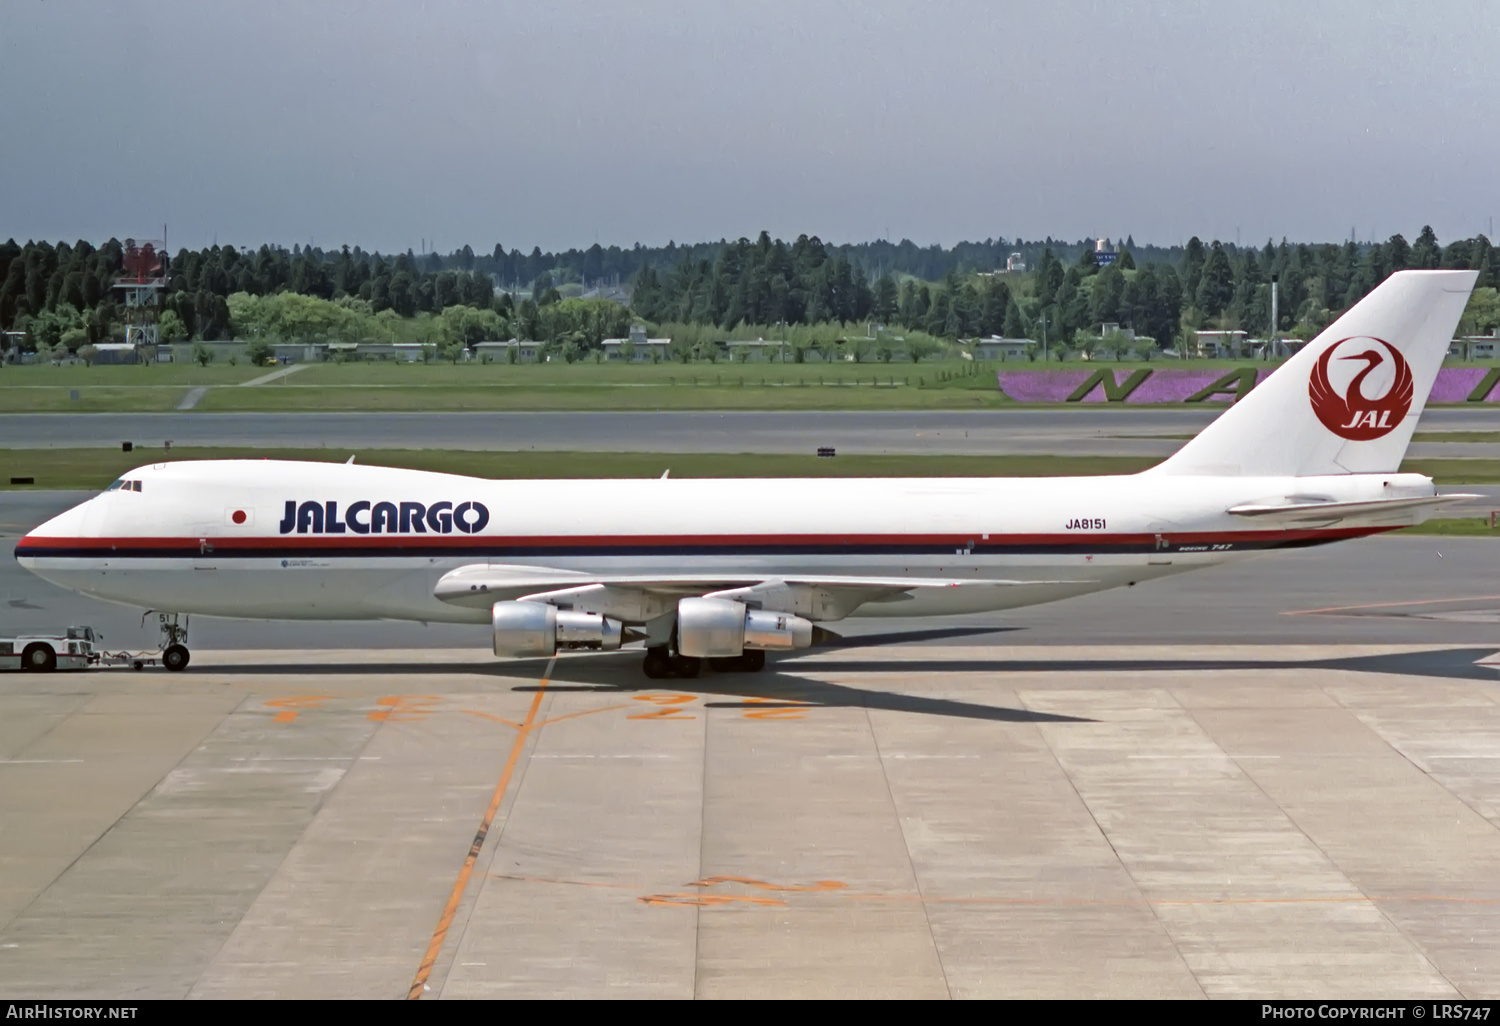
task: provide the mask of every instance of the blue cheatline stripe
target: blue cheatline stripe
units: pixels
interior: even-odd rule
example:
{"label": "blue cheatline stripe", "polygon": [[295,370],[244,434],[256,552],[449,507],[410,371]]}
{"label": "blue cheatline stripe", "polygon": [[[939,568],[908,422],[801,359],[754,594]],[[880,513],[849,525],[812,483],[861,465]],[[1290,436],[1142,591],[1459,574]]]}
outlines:
{"label": "blue cheatline stripe", "polygon": [[409,544],[362,547],[343,545],[322,547],[314,545],[246,549],[220,545],[158,547],[34,544],[17,544],[16,557],[44,558],[157,559],[161,558],[268,559],[336,558],[355,559],[428,557],[473,558],[763,556],[953,556],[1123,554],[1187,554],[1212,551],[1259,551],[1317,546],[1365,534],[1378,533],[1389,528],[1288,535],[1266,531],[1267,537],[1223,542],[1159,543],[1132,539],[1114,543],[1104,539],[1066,544],[1051,542],[984,542],[962,551],[952,544],[737,544],[543,545],[476,544],[461,546],[427,546],[416,538]]}

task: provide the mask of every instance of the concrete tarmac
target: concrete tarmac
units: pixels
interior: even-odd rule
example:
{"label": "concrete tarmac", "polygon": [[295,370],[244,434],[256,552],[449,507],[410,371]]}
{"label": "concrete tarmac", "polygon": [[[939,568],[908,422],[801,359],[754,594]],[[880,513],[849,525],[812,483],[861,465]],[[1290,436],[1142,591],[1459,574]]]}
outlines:
{"label": "concrete tarmac", "polygon": [[[494,451],[569,451],[811,453],[826,445],[848,454],[903,453],[1125,455],[1168,456],[1188,437],[1213,420],[1226,407],[1112,408],[1020,408],[989,411],[747,412],[676,411],[640,412],[402,413],[284,413],[50,414],[0,415],[0,437],[9,448],[117,447],[123,440],[154,449],[169,440],[175,445],[356,449],[379,448],[434,448]],[[1423,414],[1420,426],[1423,431],[1500,431],[1500,407],[1434,407]],[[1500,456],[1500,444],[1416,443],[1411,456]]]}
{"label": "concrete tarmac", "polygon": [[[633,652],[499,663],[481,628],[194,621],[190,670],[0,675],[0,993],[8,997],[991,997],[1500,998],[1500,550],[1491,539],[1400,537],[1300,550],[1031,610],[939,621],[847,622],[845,645],[772,661],[766,672],[650,682]],[[133,612],[60,591],[0,561],[0,619],[8,628],[94,622],[117,644],[149,642]],[[73,496],[11,492],[0,505],[3,533],[12,536]]]}
{"label": "concrete tarmac", "polygon": [[1037,646],[959,644],[855,649],[780,660],[766,673],[650,682],[627,654],[496,665],[482,650],[200,651],[190,671],[6,676],[0,702],[0,993],[13,998],[348,997],[983,997],[1494,998],[1500,995],[1500,722],[1494,646],[1205,645]]}

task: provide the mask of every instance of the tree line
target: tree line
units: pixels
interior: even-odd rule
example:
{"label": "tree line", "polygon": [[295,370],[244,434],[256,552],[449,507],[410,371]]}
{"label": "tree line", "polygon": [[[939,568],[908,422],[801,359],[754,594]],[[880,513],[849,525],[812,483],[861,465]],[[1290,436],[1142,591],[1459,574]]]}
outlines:
{"label": "tree line", "polygon": [[950,339],[990,336],[1053,339],[1065,344],[1081,336],[1095,337],[1107,323],[1125,326],[1165,347],[1175,344],[1182,332],[1205,328],[1242,329],[1259,336],[1271,333],[1271,282],[1278,282],[1277,333],[1310,338],[1394,271],[1406,268],[1466,268],[1479,270],[1478,292],[1465,328],[1490,331],[1500,320],[1494,290],[1500,282],[1500,259],[1484,235],[1440,246],[1430,226],[1411,244],[1398,234],[1380,244],[1267,244],[1260,250],[1191,238],[1175,261],[1141,262],[1126,243],[1103,265],[1094,246],[1078,247],[1071,262],[1044,245],[1033,271],[1018,276],[995,273],[964,274],[952,266],[935,282],[885,271],[872,280],[839,251],[805,235],[789,245],[764,233],[753,244],[745,238],[722,246],[713,260],[685,258],[666,274],[646,265],[637,274],[631,306],[647,320],[717,325],[727,330],[742,322],[769,326],[869,319]]}
{"label": "tree line", "polygon": [[[632,319],[658,324],[768,327],[873,321],[948,339],[994,335],[1069,340],[1117,322],[1168,347],[1186,330],[1237,327],[1258,335],[1269,331],[1271,281],[1279,282],[1278,332],[1310,337],[1392,272],[1407,267],[1475,268],[1481,275],[1465,330],[1493,330],[1500,321],[1500,258],[1484,235],[1442,244],[1426,226],[1410,244],[1399,233],[1380,243],[1307,244],[1269,241],[1260,249],[1193,238],[1180,248],[1134,247],[1127,237],[1114,262],[1101,266],[1093,245],[1042,242],[1026,274],[999,274],[1010,240],[963,243],[948,249],[879,242],[838,246],[804,235],[789,243],[768,235],[710,244],[523,254],[500,246],[480,257],[467,247],[444,256],[286,247],[181,249],[167,261],[160,327],[165,338],[283,337],[404,338],[398,326],[415,318],[454,335],[528,338],[596,348],[603,338],[623,335]],[[119,336],[124,315],[114,282],[122,273],[125,247],[114,239],[102,243],[0,243],[0,328],[24,331],[29,344],[75,348]],[[587,273],[618,276],[629,305],[593,297],[581,287]],[[277,296],[304,296],[309,302],[272,301]]]}

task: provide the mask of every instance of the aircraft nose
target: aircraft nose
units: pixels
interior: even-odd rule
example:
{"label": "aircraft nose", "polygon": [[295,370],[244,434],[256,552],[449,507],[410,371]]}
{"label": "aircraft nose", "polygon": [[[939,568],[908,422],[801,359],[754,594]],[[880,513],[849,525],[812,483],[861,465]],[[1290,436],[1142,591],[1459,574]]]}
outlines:
{"label": "aircraft nose", "polygon": [[90,499],[51,518],[29,531],[16,545],[15,557],[25,563],[28,557],[43,555],[89,535],[88,523],[94,499]]}

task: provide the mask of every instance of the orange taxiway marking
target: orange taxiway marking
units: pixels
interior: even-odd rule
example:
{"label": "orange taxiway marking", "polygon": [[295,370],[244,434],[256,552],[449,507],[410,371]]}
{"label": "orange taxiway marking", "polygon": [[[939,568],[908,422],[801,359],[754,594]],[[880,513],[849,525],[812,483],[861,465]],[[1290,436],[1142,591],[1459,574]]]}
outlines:
{"label": "orange taxiway marking", "polygon": [[411,722],[424,719],[435,711],[432,707],[440,700],[438,696],[424,695],[395,695],[380,698],[377,703],[380,708],[367,713],[367,719],[378,722]]}
{"label": "orange taxiway marking", "polygon": [[[822,880],[807,884],[779,884],[755,878],[735,875],[714,875],[682,885],[691,888],[707,888],[727,884],[738,884],[759,890],[787,894],[824,894],[844,900],[861,902],[914,903],[992,906],[1115,907],[1346,904],[1382,904],[1410,902],[1489,906],[1500,905],[1500,897],[1423,894],[1397,895],[1297,895],[1273,897],[1125,898],[990,896],[949,896],[851,891],[848,884],[838,880]],[[700,892],[672,892],[638,895],[637,902],[654,906],[710,907],[737,904],[784,907],[790,903],[778,898],[749,895],[707,894]],[[582,887],[609,890],[639,890],[640,884],[574,880],[526,875],[493,874],[493,878],[523,883]]]}
{"label": "orange taxiway marking", "polygon": [[683,706],[696,700],[697,695],[679,694],[634,695],[634,700],[659,705],[661,708],[648,712],[632,715],[626,718],[632,720],[693,720],[694,716],[684,714]]}
{"label": "orange taxiway marking", "polygon": [[849,887],[845,882],[834,880],[821,880],[809,885],[781,885],[754,878],[732,875],[716,875],[688,883],[688,887],[710,887],[725,883],[737,883],[765,890],[789,892],[821,892],[843,890]]}
{"label": "orange taxiway marking", "polygon": [[555,717],[537,722],[528,727],[511,720],[478,710],[464,709],[465,713],[504,724],[518,730],[534,730],[545,726],[570,719],[619,709],[628,708],[623,704],[607,706],[584,710]]}
{"label": "orange taxiway marking", "polygon": [[[643,904],[654,906],[714,907],[736,904],[745,904],[768,907],[784,907],[789,903],[781,898],[751,895],[711,894],[699,892],[663,893],[640,896],[637,900]],[[685,886],[697,888],[708,888],[728,883],[734,883],[766,891],[786,893],[822,893],[844,890],[848,885],[838,880],[820,880],[808,885],[782,885],[755,878],[733,875],[716,875],[691,882]]]}
{"label": "orange taxiway marking", "polygon": [[555,653],[547,666],[524,720],[517,731],[515,740],[490,802],[437,925],[426,953],[409,990],[408,1000],[416,1000],[422,997],[432,970],[440,953],[490,827],[502,802],[520,755],[531,730],[536,726],[536,718],[556,661]]}
{"label": "orange taxiway marking", "polygon": [[811,707],[810,703],[783,699],[756,697],[750,697],[743,700],[745,704],[762,707],[745,711],[744,718],[749,719],[774,720],[789,720],[806,719],[805,710]]}
{"label": "orange taxiway marking", "polygon": [[279,710],[272,718],[273,723],[287,723],[294,722],[300,713],[317,709],[333,696],[323,695],[308,695],[306,696],[289,696],[266,701],[265,706]]}
{"label": "orange taxiway marking", "polygon": [[638,899],[644,905],[659,906],[713,907],[734,904],[745,904],[774,907],[786,907],[787,901],[777,898],[748,895],[738,895],[683,893],[681,894],[660,894],[643,896]]}

